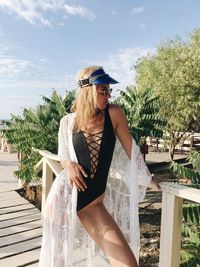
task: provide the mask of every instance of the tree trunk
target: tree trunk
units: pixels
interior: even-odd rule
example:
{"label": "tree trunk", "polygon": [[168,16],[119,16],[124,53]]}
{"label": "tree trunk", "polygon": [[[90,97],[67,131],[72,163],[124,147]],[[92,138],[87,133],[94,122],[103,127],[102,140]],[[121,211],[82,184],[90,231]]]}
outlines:
{"label": "tree trunk", "polygon": [[174,156],[175,146],[174,142],[171,142],[169,150],[169,155],[171,160],[173,160]]}

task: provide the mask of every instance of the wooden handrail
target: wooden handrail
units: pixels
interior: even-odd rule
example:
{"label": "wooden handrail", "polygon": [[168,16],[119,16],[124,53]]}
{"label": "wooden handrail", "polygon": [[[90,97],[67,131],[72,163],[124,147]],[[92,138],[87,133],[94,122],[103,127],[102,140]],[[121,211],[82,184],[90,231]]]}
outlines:
{"label": "wooden handrail", "polygon": [[160,183],[162,190],[162,209],[161,226],[160,249],[159,267],[180,267],[180,259],[181,237],[182,215],[183,203],[183,199],[185,199],[199,203],[200,203],[200,190],[198,189],[188,187],[180,185],[167,182]]}
{"label": "wooden handrail", "polygon": [[178,197],[192,201],[199,203],[200,203],[200,190],[195,188],[188,187],[181,185],[169,182],[163,182],[161,183],[160,183],[162,190],[162,191],[170,194],[175,195]]}
{"label": "wooden handrail", "polygon": [[61,172],[62,168],[59,162],[59,160],[58,155],[52,153],[48,151],[44,150],[34,149],[33,147],[33,150],[38,152],[42,157],[42,159],[36,164],[35,169],[36,174],[42,171],[42,212],[43,214],[46,199],[52,185],[53,181],[53,177],[54,175],[56,176]]}
{"label": "wooden handrail", "polygon": [[60,161],[58,155],[50,152],[50,151],[45,150],[41,150],[34,148],[31,149],[35,151],[36,151],[42,156],[46,158],[51,159],[56,161]]}

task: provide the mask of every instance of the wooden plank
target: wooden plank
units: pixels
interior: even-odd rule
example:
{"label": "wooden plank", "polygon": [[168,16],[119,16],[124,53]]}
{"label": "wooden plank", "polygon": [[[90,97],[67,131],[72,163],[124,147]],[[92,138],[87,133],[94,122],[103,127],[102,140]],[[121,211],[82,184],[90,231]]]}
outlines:
{"label": "wooden plank", "polygon": [[52,185],[53,181],[53,172],[48,164],[47,165],[47,161],[44,157],[43,162],[43,166],[42,183],[42,213],[44,212],[45,202],[48,194]]}
{"label": "wooden plank", "polygon": [[165,192],[163,192],[163,202],[161,222],[161,231],[160,246],[160,250],[159,267],[179,267],[180,263],[180,254],[181,236],[182,214],[182,207],[183,199]]}
{"label": "wooden plank", "polygon": [[12,200],[16,199],[20,199],[21,197],[17,192],[12,190],[13,191],[1,192],[0,193],[0,201],[3,200],[7,200],[12,199]]}
{"label": "wooden plank", "polygon": [[20,233],[15,233],[17,234],[7,236],[0,238],[0,248],[4,246],[6,246],[10,245],[14,243],[16,243],[30,239],[34,237],[41,237],[42,233],[42,228],[36,228],[38,229],[34,229]]}
{"label": "wooden plank", "polygon": [[[39,259],[36,263],[30,264],[29,263],[28,267],[38,267],[39,262],[38,264],[39,261]],[[20,267],[19,265],[18,267]]]}
{"label": "wooden plank", "polygon": [[59,163],[60,160],[57,154],[54,154],[46,150],[38,150],[38,151],[40,154],[41,155],[46,158],[49,159],[53,159],[51,160],[58,161]]}
{"label": "wooden plank", "polygon": [[2,229],[0,229],[0,241],[2,237],[9,235],[14,235],[14,234],[23,232],[28,231],[35,228],[41,227],[42,223],[40,219],[37,219],[37,220],[24,223],[24,224],[17,225],[10,227]]}
{"label": "wooden plank", "polygon": [[16,218],[12,220],[4,221],[0,222],[0,231],[3,228],[9,228],[9,227],[18,225],[23,224],[27,224],[25,223],[30,222],[34,220],[38,220],[41,219],[41,213],[37,213],[39,214],[35,214],[28,216],[27,216]]}
{"label": "wooden plank", "polygon": [[27,205],[22,205],[9,207],[0,209],[0,216],[4,214],[15,212],[19,212],[25,210],[35,209],[35,206],[29,203],[25,204]]}
{"label": "wooden plank", "polygon": [[14,199],[16,200],[11,199],[7,200],[0,200],[0,209],[7,207],[15,206],[20,205],[25,205],[30,202],[27,201],[27,200],[22,197],[19,198],[21,199]]}
{"label": "wooden plank", "polygon": [[0,259],[2,259],[6,257],[14,255],[30,250],[38,248],[40,245],[41,247],[41,237],[38,237],[28,240],[15,244],[13,244],[9,246],[2,247],[0,250]]}
{"label": "wooden plank", "polygon": [[16,218],[22,217],[24,216],[28,216],[28,215],[40,213],[40,211],[36,208],[32,208],[34,209],[28,209],[23,211],[17,212],[17,211],[12,213],[6,214],[1,215],[0,218],[0,223],[1,221],[10,220]]}
{"label": "wooden plank", "polygon": [[39,162],[36,164],[34,170],[35,168],[35,173],[38,174],[41,170],[42,172],[43,162],[43,158],[41,158]]}
{"label": "wooden plank", "polygon": [[37,249],[32,250],[28,252],[25,252],[21,254],[14,256],[10,258],[5,258],[7,259],[0,260],[0,266],[5,267],[11,267],[15,266],[19,267],[20,265],[22,266],[28,263],[28,262],[32,262],[37,260],[39,259],[40,249],[41,248],[37,248]]}
{"label": "wooden plank", "polygon": [[62,171],[62,167],[61,167],[60,163],[57,162],[51,159],[46,159],[47,163],[51,169],[55,174],[56,176]]}
{"label": "wooden plank", "polygon": [[168,182],[161,182],[160,184],[162,191],[164,191],[172,195],[175,195],[181,198],[182,198],[200,203],[200,190],[198,189],[193,188],[189,188],[189,187],[172,183]]}

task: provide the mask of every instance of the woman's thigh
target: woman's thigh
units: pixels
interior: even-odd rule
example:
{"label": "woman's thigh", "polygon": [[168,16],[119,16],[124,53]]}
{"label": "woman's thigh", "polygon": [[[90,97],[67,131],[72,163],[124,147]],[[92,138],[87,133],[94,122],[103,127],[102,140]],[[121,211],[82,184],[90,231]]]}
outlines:
{"label": "woman's thigh", "polygon": [[136,261],[134,255],[124,237],[122,233],[117,224],[113,218],[109,213],[103,204],[104,203],[99,203],[88,207],[78,213],[78,216],[81,222],[87,231],[97,244],[99,247],[103,249],[105,253],[108,257],[112,266],[117,267],[137,267]]}

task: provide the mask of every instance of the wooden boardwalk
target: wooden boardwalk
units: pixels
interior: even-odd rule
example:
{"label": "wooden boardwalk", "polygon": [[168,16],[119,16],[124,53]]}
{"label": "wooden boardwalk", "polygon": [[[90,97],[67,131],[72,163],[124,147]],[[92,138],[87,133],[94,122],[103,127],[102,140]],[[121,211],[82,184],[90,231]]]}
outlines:
{"label": "wooden boardwalk", "polygon": [[40,248],[42,231],[41,224],[41,214],[39,210],[22,197],[14,190],[18,188],[18,182],[16,178],[13,174],[14,171],[18,169],[17,154],[13,153],[0,152],[0,267],[38,266]]}
{"label": "wooden boardwalk", "polygon": [[29,266],[34,267],[38,266],[42,232],[41,221],[41,212],[17,193],[14,189],[18,189],[18,183],[16,177],[13,176],[13,171],[17,169],[17,158],[16,154],[1,153],[0,154],[0,267],[10,267]]}
{"label": "wooden boardwalk", "polygon": [[0,266],[5,267],[10,267],[29,266],[33,267],[38,265],[40,248],[41,244],[42,231],[41,224],[41,215],[40,211],[14,191],[9,191],[7,192],[0,192]]}

